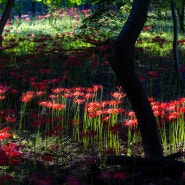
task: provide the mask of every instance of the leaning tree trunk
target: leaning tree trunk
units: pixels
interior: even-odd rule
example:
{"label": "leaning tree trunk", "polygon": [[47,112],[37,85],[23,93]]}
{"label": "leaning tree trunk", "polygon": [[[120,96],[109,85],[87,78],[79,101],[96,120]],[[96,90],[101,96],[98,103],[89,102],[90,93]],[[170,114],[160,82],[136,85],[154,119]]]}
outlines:
{"label": "leaning tree trunk", "polygon": [[14,4],[15,0],[8,0],[7,4],[6,5],[5,9],[2,16],[0,20],[0,46],[2,46],[2,34],[7,21],[10,17],[11,11]]}
{"label": "leaning tree trunk", "polygon": [[156,120],[153,114],[153,112],[147,97],[137,76],[135,71],[134,56],[134,51],[135,43],[142,29],[147,18],[147,13],[149,5],[149,0],[135,0],[132,7],[130,14],[115,43],[115,46],[110,58],[110,63],[118,79],[126,92],[132,107],[136,114],[138,122],[138,126],[141,134],[144,152],[146,157],[154,158],[159,159],[163,157],[163,151],[158,131]]}

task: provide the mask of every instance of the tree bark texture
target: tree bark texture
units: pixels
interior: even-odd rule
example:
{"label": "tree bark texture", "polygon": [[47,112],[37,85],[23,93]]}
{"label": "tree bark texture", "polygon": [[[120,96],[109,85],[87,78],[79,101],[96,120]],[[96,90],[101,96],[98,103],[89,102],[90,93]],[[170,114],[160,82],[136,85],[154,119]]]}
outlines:
{"label": "tree bark texture", "polygon": [[114,48],[110,58],[110,63],[118,79],[126,92],[132,107],[135,112],[138,121],[138,125],[142,138],[143,147],[145,155],[145,157],[156,158],[158,159],[163,157],[163,151],[158,131],[156,120],[146,94],[145,93],[138,77],[135,72],[134,53],[134,49],[135,43],[142,29],[147,18],[147,13],[149,5],[149,0],[135,0],[132,6],[132,8],[129,16],[116,40]]}
{"label": "tree bark texture", "polygon": [[175,68],[178,78],[178,80],[182,82],[183,80],[183,78],[179,70],[180,66],[179,58],[178,47],[178,30],[177,21],[176,10],[174,0],[171,0],[171,8],[173,23],[173,35],[174,33],[173,40],[173,52],[174,58]]}
{"label": "tree bark texture", "polygon": [[179,21],[180,28],[180,32],[184,33],[185,29],[184,28],[184,12],[185,4],[185,0],[181,0],[180,2],[180,6],[178,7],[177,8],[178,17]]}
{"label": "tree bark texture", "polygon": [[2,16],[0,20],[0,46],[2,46],[2,35],[3,31],[8,19],[10,18],[11,11],[14,4],[15,0],[8,0],[7,4],[6,5],[5,9]]}

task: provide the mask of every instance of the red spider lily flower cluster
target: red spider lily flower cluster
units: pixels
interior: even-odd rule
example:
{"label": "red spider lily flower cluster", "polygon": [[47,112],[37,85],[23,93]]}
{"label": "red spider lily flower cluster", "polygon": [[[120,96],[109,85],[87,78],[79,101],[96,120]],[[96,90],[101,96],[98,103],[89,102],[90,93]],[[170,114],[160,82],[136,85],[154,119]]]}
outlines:
{"label": "red spider lily flower cluster", "polygon": [[114,114],[119,114],[124,112],[124,109],[122,109],[114,106],[120,105],[118,104],[121,104],[121,101],[117,100],[106,100],[108,101],[96,102],[92,102],[86,103],[85,108],[85,109],[88,113],[89,118],[90,117],[94,117],[102,115],[102,116]]}
{"label": "red spider lily flower cluster", "polygon": [[162,102],[162,103],[155,101],[151,101],[151,105],[155,116],[156,116],[162,120],[164,122],[170,122],[177,121],[178,118],[182,116],[184,116],[185,112],[185,98],[180,98],[177,100],[173,100],[169,102],[166,103]]}
{"label": "red spider lily flower cluster", "polygon": [[66,106],[66,105],[61,103],[57,103],[54,101],[41,101],[37,103],[40,104],[38,105],[45,107],[50,108],[48,109],[60,110],[64,109]]}
{"label": "red spider lily flower cluster", "polygon": [[151,29],[153,27],[151,26],[147,26],[143,28],[143,31],[147,31]]}
{"label": "red spider lily flower cluster", "polygon": [[44,155],[42,158],[42,160],[46,163],[52,162],[54,160],[53,157],[52,157],[49,155]]}
{"label": "red spider lily flower cluster", "polygon": [[19,164],[19,159],[22,155],[22,154],[19,149],[18,145],[17,145],[14,143],[10,143],[2,146],[0,146],[0,166],[6,166],[10,165],[14,166]]}
{"label": "red spider lily flower cluster", "polygon": [[164,38],[159,36],[157,36],[153,38],[152,41],[157,43],[161,46],[159,47],[163,47],[163,43],[164,44],[168,41]]}
{"label": "red spider lily flower cluster", "polygon": [[0,116],[1,122],[4,121],[6,123],[15,123],[17,121],[16,116],[17,111],[13,109],[8,109],[4,111],[2,111],[0,112]]}
{"label": "red spider lily flower cluster", "polygon": [[[180,98],[177,100],[173,100],[169,102],[161,102],[155,101],[153,97],[148,98],[148,99],[150,103],[155,117],[157,117],[160,123],[164,123],[162,124],[169,122],[177,122],[178,118],[182,118],[185,119],[184,115],[185,113],[185,98]],[[126,112],[126,116],[130,117],[129,118],[129,119],[123,122],[124,127],[125,126],[129,126],[133,127],[137,126],[138,123],[136,117],[135,118],[135,113],[132,111],[128,112]],[[160,124],[159,125],[160,127]]]}
{"label": "red spider lily flower cluster", "polygon": [[9,89],[9,87],[5,86],[2,84],[0,84],[0,100],[6,99],[5,98],[5,94]]}
{"label": "red spider lily flower cluster", "polygon": [[148,71],[149,78],[150,77],[154,77],[155,78],[159,77],[159,73],[155,71]]}
{"label": "red spider lily flower cluster", "polygon": [[27,92],[22,94],[21,98],[20,96],[20,101],[26,103],[33,101],[32,100],[35,96],[35,95],[34,91],[29,91]]}
{"label": "red spider lily flower cluster", "polygon": [[103,89],[104,88],[100,85],[93,85],[93,87],[89,88],[82,87],[68,88],[53,88],[52,91],[54,93],[53,97],[57,98],[58,96],[62,96],[61,97],[66,99],[70,98],[74,103],[78,104],[82,104],[88,100],[88,101],[93,98],[98,91]]}
{"label": "red spider lily flower cluster", "polygon": [[10,128],[8,127],[6,127],[1,130],[0,131],[0,140],[4,140],[8,138],[12,138],[12,134],[10,132]]}
{"label": "red spider lily flower cluster", "polygon": [[123,99],[126,95],[125,93],[121,92],[111,92],[110,95],[116,99],[121,100],[119,99]]}

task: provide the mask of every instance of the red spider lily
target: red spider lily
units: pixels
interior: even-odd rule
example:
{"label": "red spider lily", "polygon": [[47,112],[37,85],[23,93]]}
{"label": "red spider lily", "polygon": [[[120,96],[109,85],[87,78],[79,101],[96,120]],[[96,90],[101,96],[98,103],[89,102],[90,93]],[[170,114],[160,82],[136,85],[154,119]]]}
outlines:
{"label": "red spider lily", "polygon": [[125,93],[119,92],[111,92],[110,95],[116,99],[121,100],[119,99],[123,99],[126,95]]}
{"label": "red spider lily", "polygon": [[107,121],[110,120],[111,116],[109,115],[107,116],[103,116],[102,119],[103,121]]}
{"label": "red spider lily", "polygon": [[41,120],[35,120],[33,123],[34,126],[38,126],[42,125],[43,121]]}
{"label": "red spider lily", "polygon": [[159,117],[160,115],[160,117],[165,116],[165,112],[163,111],[162,113],[160,110],[156,110],[154,111],[153,112],[155,117]]}
{"label": "red spider lily", "polygon": [[44,81],[40,82],[31,82],[30,85],[36,90],[46,90],[50,87],[48,85],[49,81]]}
{"label": "red spider lily", "polygon": [[22,94],[21,98],[20,96],[20,101],[26,103],[31,102],[34,97],[35,97],[35,93],[33,91],[29,91],[27,92]]}
{"label": "red spider lily", "polygon": [[123,125],[127,127],[133,127],[137,125],[138,123],[137,119],[129,119],[131,120],[127,120],[123,122]]}
{"label": "red spider lily", "polygon": [[178,107],[177,109],[177,113],[178,112],[181,114],[185,113],[185,107]]}
{"label": "red spider lily", "polygon": [[99,102],[88,102],[90,103],[86,103],[85,108],[85,110],[89,111],[87,112],[92,112],[96,111],[96,110],[101,108],[102,106],[103,105]]}
{"label": "red spider lily", "polygon": [[175,111],[176,110],[176,106],[175,105],[170,103],[171,104],[167,104],[166,107],[166,109],[164,110],[171,112],[171,111]]}
{"label": "red spider lily", "polygon": [[15,158],[11,158],[9,161],[9,163],[11,166],[15,166],[19,165],[20,161],[19,160]]}
{"label": "red spider lily", "polygon": [[59,96],[52,94],[47,96],[49,97],[47,98],[54,99],[55,99]]}
{"label": "red spider lily", "polygon": [[51,103],[53,104],[49,104],[48,106],[50,109],[61,110],[65,108],[66,107],[65,104],[55,103]]}
{"label": "red spider lily", "polygon": [[166,39],[159,36],[157,36],[153,39],[151,40],[154,42],[156,42],[162,47],[165,42],[166,44]]}
{"label": "red spider lily", "polygon": [[91,87],[87,88],[86,87],[86,92],[90,93],[94,93],[95,91],[95,89]]}
{"label": "red spider lily", "polygon": [[85,90],[85,88],[83,87],[75,87],[70,89],[73,90],[75,92],[81,92]]}
{"label": "red spider lily", "polygon": [[107,106],[105,105],[116,106],[122,103],[122,101],[118,100],[107,100],[109,101],[104,102],[106,101],[102,102],[102,107]]}
{"label": "red spider lily", "polygon": [[151,26],[147,26],[143,28],[143,31],[147,31],[153,27]]}
{"label": "red spider lily", "polygon": [[102,90],[103,88],[103,86],[101,85],[93,85],[93,87],[95,91]]}
{"label": "red spider lily", "polygon": [[180,39],[182,40],[178,40],[178,44],[181,45],[183,45],[185,43],[185,39]]}
{"label": "red spider lily", "polygon": [[84,96],[85,99],[92,99],[95,95],[91,93],[86,93]]}
{"label": "red spider lily", "polygon": [[72,120],[71,123],[71,125],[79,125],[80,123],[80,121],[78,120]]}
{"label": "red spider lily", "polygon": [[159,77],[159,73],[154,71],[148,71],[149,78],[150,77],[154,77],[155,78]]}
{"label": "red spider lily", "polygon": [[42,157],[42,160],[47,163],[48,162],[52,162],[53,161],[53,157],[49,156],[50,155],[46,155]]}
{"label": "red spider lily", "polygon": [[0,101],[5,99],[5,95],[0,95]]}
{"label": "red spider lily", "polygon": [[39,104],[41,106],[47,107],[51,109],[60,110],[64,109],[66,107],[65,104],[56,103],[52,101],[40,101]]}
{"label": "red spider lily", "polygon": [[178,101],[182,104],[184,104],[185,102],[185,98],[179,98]]}
{"label": "red spider lily", "polygon": [[75,99],[72,101],[78,104],[81,104],[85,102],[87,100],[83,99],[81,99],[77,98],[79,99]]}
{"label": "red spider lily", "polygon": [[133,111],[128,111],[125,113],[127,116],[134,117],[135,117],[135,112]]}
{"label": "red spider lily", "polygon": [[85,94],[86,93],[79,91],[77,91],[71,94],[75,97],[76,97],[76,98],[81,96],[82,98]]}
{"label": "red spider lily", "polygon": [[4,118],[6,122],[10,123],[14,123],[18,120],[16,118],[9,116],[5,116]]}
{"label": "red spider lily", "polygon": [[95,113],[91,113],[87,114],[87,117],[91,118],[95,118],[95,117],[99,116],[96,112]]}
{"label": "red spider lily", "polygon": [[61,97],[66,98],[71,98],[72,96],[72,95],[68,93],[64,93],[66,94],[61,95]]}
{"label": "red spider lily", "polygon": [[118,129],[122,126],[120,124],[116,124],[116,125],[110,127],[109,130],[113,135],[118,133]]}
{"label": "red spider lily", "polygon": [[76,57],[77,56],[71,55],[70,55],[67,60],[66,59],[65,65],[71,65],[72,64],[78,66],[81,64],[81,59]]}
{"label": "red spider lily", "polygon": [[11,133],[10,132],[10,128],[6,127],[4,129],[0,130],[0,140],[3,140],[7,138],[12,138],[13,137]]}
{"label": "red spider lily", "polygon": [[9,87],[7,86],[3,86],[5,85],[0,84],[0,94],[2,94],[6,93],[9,89]]}
{"label": "red spider lily", "polygon": [[119,180],[124,180],[130,177],[129,175],[122,172],[116,172],[113,176],[114,179]]}
{"label": "red spider lily", "polygon": [[110,109],[112,108],[106,110],[107,115],[108,114],[119,114],[124,112],[126,110],[119,108]]}
{"label": "red spider lily", "polygon": [[167,115],[166,116],[166,120],[168,121],[172,121],[172,122],[177,120],[177,119],[180,115],[180,113],[176,112],[172,112],[171,114]]}
{"label": "red spider lily", "polygon": [[17,110],[15,109],[7,109],[6,112],[7,115],[15,115],[17,112]]}
{"label": "red spider lily", "polygon": [[107,155],[112,155],[116,154],[116,151],[115,150],[111,148],[110,150],[109,148],[106,152]]}
{"label": "red spider lily", "polygon": [[60,94],[61,93],[64,91],[64,88],[54,88],[50,90],[52,91],[52,93]]}
{"label": "red spider lily", "polygon": [[22,154],[19,150],[18,144],[17,146],[15,143],[10,143],[8,144],[3,146],[3,150],[4,150],[7,156],[12,157],[21,157],[22,155]]}
{"label": "red spider lily", "polygon": [[142,80],[142,82],[146,80],[146,79],[145,75],[140,75],[139,78],[141,82]]}
{"label": "red spider lily", "polygon": [[44,95],[48,92],[44,91],[38,91],[34,94],[38,97],[39,97]]}

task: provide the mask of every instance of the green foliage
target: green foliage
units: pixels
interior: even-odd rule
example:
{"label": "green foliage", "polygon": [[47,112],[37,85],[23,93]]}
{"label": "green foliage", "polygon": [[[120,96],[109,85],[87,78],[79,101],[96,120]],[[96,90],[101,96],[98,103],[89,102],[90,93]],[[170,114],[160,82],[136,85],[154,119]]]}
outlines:
{"label": "green foliage", "polygon": [[0,0],[0,5],[3,4],[4,4],[8,1],[6,0]]}
{"label": "green foliage", "polygon": [[55,8],[60,7],[63,5],[67,6],[65,7],[70,7],[78,5],[81,5],[83,2],[83,0],[33,0],[35,1],[43,3],[49,7]]}
{"label": "green foliage", "polygon": [[5,6],[7,1],[3,0],[0,0],[0,14],[3,13],[4,9]]}

